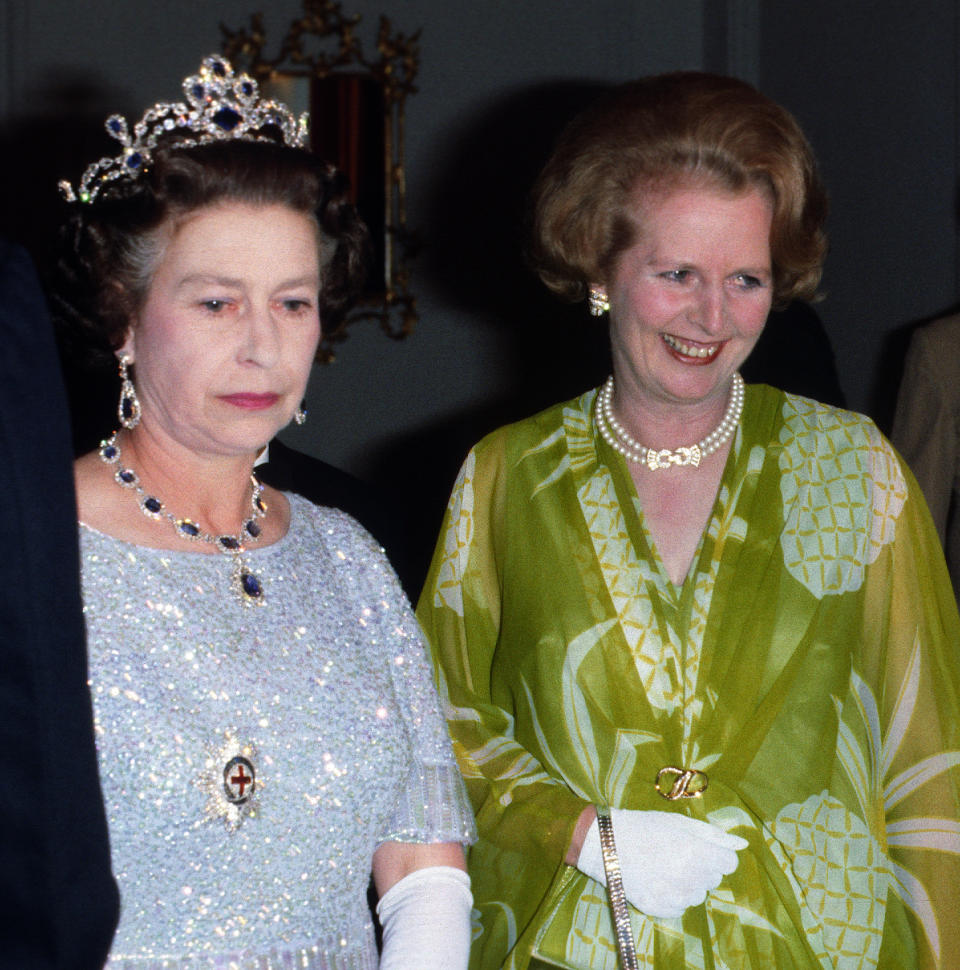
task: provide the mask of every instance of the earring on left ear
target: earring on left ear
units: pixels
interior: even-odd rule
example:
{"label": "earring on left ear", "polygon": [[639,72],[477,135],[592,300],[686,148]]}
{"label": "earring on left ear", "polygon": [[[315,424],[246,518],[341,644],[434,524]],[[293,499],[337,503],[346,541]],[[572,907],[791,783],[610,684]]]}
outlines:
{"label": "earring on left ear", "polygon": [[308,412],[304,406],[305,402],[304,400],[294,413],[294,422],[298,425],[302,426],[306,421]]}
{"label": "earring on left ear", "polygon": [[590,314],[595,317],[599,317],[610,311],[610,305],[609,300],[605,292],[599,288],[591,287],[589,291],[588,304]]}
{"label": "earring on left ear", "polygon": [[118,417],[122,426],[130,431],[140,423],[141,410],[134,386],[129,377],[128,367],[132,362],[129,354],[124,351],[118,355],[119,370],[121,381],[121,390],[118,408]]}

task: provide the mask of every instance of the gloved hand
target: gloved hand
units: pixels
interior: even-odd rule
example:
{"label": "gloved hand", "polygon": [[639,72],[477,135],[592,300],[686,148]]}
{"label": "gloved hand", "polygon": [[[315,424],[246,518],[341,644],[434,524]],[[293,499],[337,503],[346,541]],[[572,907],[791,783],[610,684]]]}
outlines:
{"label": "gloved hand", "polygon": [[[724,875],[734,872],[738,864],[737,852],[748,845],[747,841],[712,824],[691,818],[677,812],[645,811],[610,809],[611,821],[621,869],[624,894],[633,906],[648,916],[663,918],[679,918],[688,907],[704,902],[708,891],[718,887]],[[586,834],[577,865],[582,872],[606,886],[606,880],[597,821],[593,820]]]}
{"label": "gloved hand", "polygon": [[466,970],[470,952],[472,896],[469,879],[465,872],[448,866],[432,866],[415,870],[401,879],[383,895],[376,908],[383,928],[383,948],[379,970],[408,970],[414,966],[419,970]]}

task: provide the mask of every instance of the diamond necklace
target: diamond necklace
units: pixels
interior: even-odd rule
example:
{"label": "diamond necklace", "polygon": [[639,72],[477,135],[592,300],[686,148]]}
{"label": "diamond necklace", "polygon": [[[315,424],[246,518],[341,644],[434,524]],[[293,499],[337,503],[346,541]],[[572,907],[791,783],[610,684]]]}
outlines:
{"label": "diamond necklace", "polygon": [[739,373],[734,372],[730,395],[725,413],[719,425],[699,442],[689,447],[655,450],[642,445],[630,436],[613,413],[612,400],[615,380],[611,374],[597,396],[595,406],[595,420],[601,435],[608,445],[630,462],[645,464],[652,470],[667,468],[673,465],[698,467],[702,459],[718,450],[733,434],[740,420],[744,399],[744,383]]}
{"label": "diamond necklace", "polygon": [[117,430],[109,439],[102,441],[99,450],[100,458],[107,464],[118,465],[113,479],[120,487],[131,490],[138,496],[138,505],[146,517],[159,521],[165,519],[171,523],[177,536],[187,541],[207,543],[222,553],[233,558],[234,566],[231,579],[231,587],[244,605],[262,604],[264,600],[262,580],[244,561],[245,542],[256,542],[263,533],[258,521],[266,515],[268,507],[262,496],[263,486],[252,473],[250,479],[252,488],[250,517],[243,522],[238,534],[212,534],[202,531],[195,520],[188,518],[179,518],[168,512],[160,499],[146,492],[134,470],[122,464]]}

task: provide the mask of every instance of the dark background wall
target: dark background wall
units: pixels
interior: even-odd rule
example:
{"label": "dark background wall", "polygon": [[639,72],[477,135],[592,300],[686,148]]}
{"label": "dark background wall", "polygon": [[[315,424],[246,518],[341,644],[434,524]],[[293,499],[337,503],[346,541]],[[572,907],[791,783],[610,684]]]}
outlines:
{"label": "dark background wall", "polygon": [[[795,111],[819,154],[832,199],[831,248],[820,312],[836,348],[841,379],[850,404],[885,421],[894,394],[901,343],[908,326],[953,304],[958,298],[955,192],[957,181],[958,8],[956,0],[920,0],[916,3],[812,0],[596,0],[590,4],[560,0],[351,0],[344,9],[364,15],[359,36],[371,50],[378,16],[384,12],[403,33],[422,28],[419,86],[407,109],[408,215],[423,243],[412,280],[422,318],[415,334],[403,343],[388,341],[372,324],[357,325],[332,366],[317,368],[312,384],[308,425],[285,433],[287,442],[383,484],[415,482],[422,473],[415,460],[439,453],[440,490],[446,491],[450,465],[473,438],[493,425],[596,383],[606,368],[602,337],[581,309],[557,306],[525,272],[520,258],[523,196],[562,121],[605,84],[666,69],[705,68],[739,74]],[[106,114],[119,110],[135,118],[152,101],[179,96],[178,81],[221,44],[220,22],[241,27],[259,0],[171,0],[117,4],[112,0],[5,0],[0,9],[0,161],[5,197],[0,229],[39,248],[57,218],[54,183],[61,177],[77,178],[85,165],[110,146],[100,128]],[[298,0],[273,0],[266,25],[275,47],[288,21],[302,12]]]}
{"label": "dark background wall", "polygon": [[858,0],[779,0],[761,7],[761,87],[796,113],[817,152],[831,197],[830,250],[824,281],[825,299],[818,308],[834,340],[841,375],[852,405],[887,425],[907,335],[912,325],[955,305],[958,299],[957,204],[958,166],[958,5],[956,0],[925,0],[912,4]]}

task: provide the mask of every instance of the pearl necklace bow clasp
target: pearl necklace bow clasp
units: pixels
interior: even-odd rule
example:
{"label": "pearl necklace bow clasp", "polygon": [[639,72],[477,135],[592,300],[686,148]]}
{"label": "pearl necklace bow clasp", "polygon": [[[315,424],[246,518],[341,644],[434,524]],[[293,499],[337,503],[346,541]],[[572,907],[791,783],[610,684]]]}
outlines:
{"label": "pearl necklace bow clasp", "polygon": [[615,381],[611,375],[597,395],[594,412],[597,428],[607,444],[630,462],[643,465],[654,471],[671,467],[699,467],[702,460],[717,451],[733,435],[741,418],[744,401],[744,383],[739,373],[734,373],[727,408],[719,425],[703,439],[695,444],[674,449],[650,449],[632,438],[614,414],[612,402]]}
{"label": "pearl necklace bow clasp", "polygon": [[666,449],[655,451],[651,449],[647,449],[645,462],[651,470],[663,469],[672,465],[698,467],[703,453],[698,445],[688,447],[681,447],[673,451]]}

